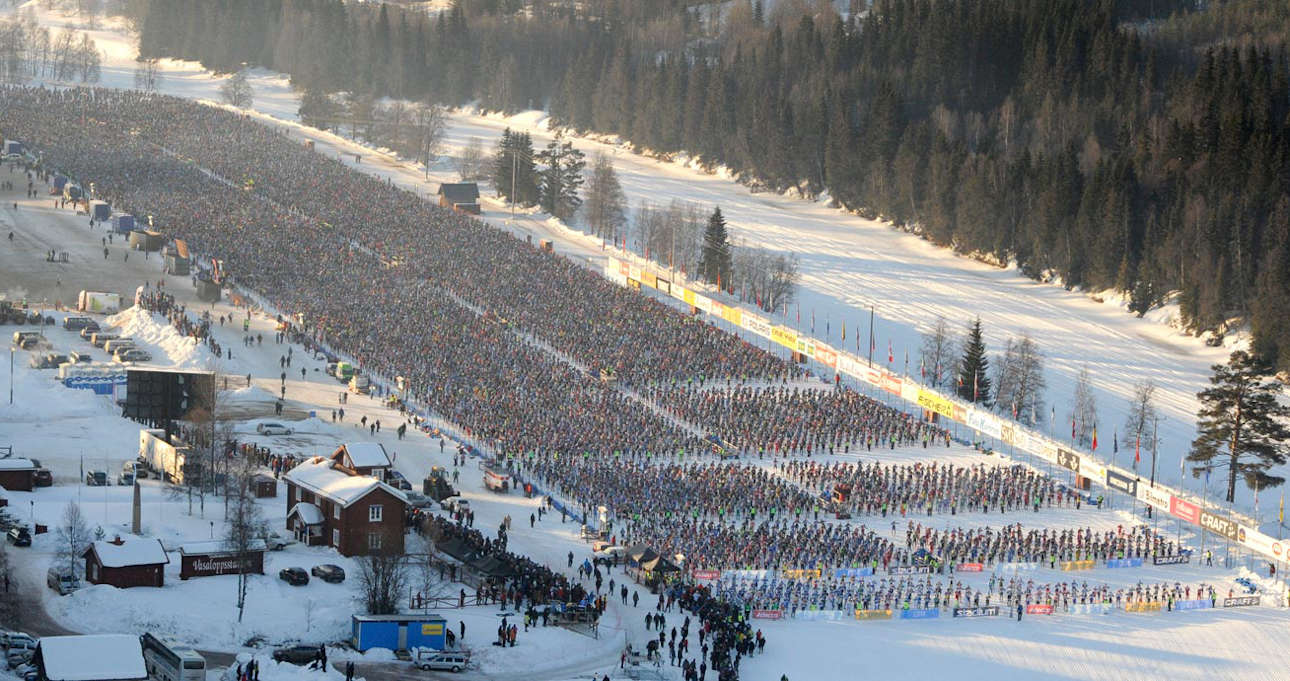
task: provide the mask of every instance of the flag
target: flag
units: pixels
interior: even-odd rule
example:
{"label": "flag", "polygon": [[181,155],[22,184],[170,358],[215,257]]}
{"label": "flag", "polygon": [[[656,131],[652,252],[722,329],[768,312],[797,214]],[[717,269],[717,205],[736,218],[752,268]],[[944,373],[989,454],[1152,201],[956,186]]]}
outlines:
{"label": "flag", "polygon": [[846,331],[845,320],[843,320],[842,323],[841,338],[844,343],[846,339]]}
{"label": "flag", "polygon": [[1093,426],[1092,433],[1091,449],[1095,452],[1098,446],[1097,429],[1096,422]]}
{"label": "flag", "polygon": [[978,382],[979,370],[974,371],[973,384],[973,403],[977,402],[978,394]]}
{"label": "flag", "polygon": [[799,326],[801,321],[800,312],[800,303],[799,303],[797,304],[796,305],[796,322]]}
{"label": "flag", "polygon": [[1140,435],[1136,438],[1135,445],[1135,464],[1141,461],[1140,452]]}
{"label": "flag", "polygon": [[1017,420],[1017,406],[1014,400],[1011,405],[1012,411],[1012,416],[1013,420]]}
{"label": "flag", "polygon": [[1284,497],[1285,499],[1284,488],[1281,495],[1279,508],[1278,521],[1280,523],[1284,523]]}
{"label": "flag", "polygon": [[1113,428],[1113,454],[1118,454],[1118,430]]}
{"label": "flag", "polygon": [[924,380],[926,377],[925,364],[924,359],[920,357],[920,375]]}
{"label": "flag", "polygon": [[889,357],[888,359],[889,365],[894,362],[894,357],[893,353],[892,344],[889,339]]}
{"label": "flag", "polygon": [[1256,518],[1259,511],[1259,482],[1257,478],[1255,481],[1254,508]]}
{"label": "flag", "polygon": [[1072,416],[1071,429],[1071,438],[1073,442],[1076,437],[1076,421],[1074,416]]}
{"label": "flag", "polygon": [[815,313],[812,308],[811,317],[811,333],[815,335]]}
{"label": "flag", "polygon": [[830,321],[828,316],[826,314],[826,337],[831,338],[831,326]]}

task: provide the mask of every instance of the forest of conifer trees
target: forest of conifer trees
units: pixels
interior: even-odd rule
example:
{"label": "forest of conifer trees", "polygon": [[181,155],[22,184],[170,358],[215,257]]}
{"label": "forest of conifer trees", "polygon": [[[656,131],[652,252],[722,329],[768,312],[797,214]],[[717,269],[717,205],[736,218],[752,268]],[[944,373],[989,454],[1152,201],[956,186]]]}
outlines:
{"label": "forest of conifer trees", "polygon": [[555,120],[575,130],[618,134],[649,153],[690,152],[709,166],[728,166],[753,186],[828,195],[851,211],[887,220],[964,254],[1002,264],[1013,261],[1033,278],[1057,278],[1070,288],[1126,291],[1139,314],[1177,294],[1185,320],[1194,331],[1224,331],[1231,320],[1249,320],[1258,353],[1286,369],[1290,362],[1290,64],[1284,43],[1290,19],[1254,0],[1234,0],[1212,8],[1185,0],[876,0],[868,11],[839,16],[828,2],[781,0],[769,14],[758,1],[736,2],[718,19],[709,5],[679,0],[460,0],[448,11],[432,15],[387,4],[347,4],[337,0],[150,0],[138,18],[141,57],[187,57],[224,72],[249,63],[289,73],[295,86],[312,93],[341,91],[457,105],[473,101],[492,111],[548,108]]}

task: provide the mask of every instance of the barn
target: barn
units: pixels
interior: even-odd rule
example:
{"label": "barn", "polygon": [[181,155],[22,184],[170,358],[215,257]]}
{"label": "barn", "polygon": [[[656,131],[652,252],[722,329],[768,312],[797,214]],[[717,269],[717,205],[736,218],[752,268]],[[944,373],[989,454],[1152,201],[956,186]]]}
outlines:
{"label": "barn", "polygon": [[10,458],[0,458],[0,487],[12,491],[29,491],[33,490],[34,476],[37,467],[30,459],[9,457]]}
{"label": "barn", "polygon": [[85,573],[87,581],[94,584],[106,584],[120,588],[126,588],[142,586],[159,587],[164,586],[164,567],[170,561],[159,539],[132,538],[126,540],[118,536],[110,541],[94,541],[83,554],[86,562]]}

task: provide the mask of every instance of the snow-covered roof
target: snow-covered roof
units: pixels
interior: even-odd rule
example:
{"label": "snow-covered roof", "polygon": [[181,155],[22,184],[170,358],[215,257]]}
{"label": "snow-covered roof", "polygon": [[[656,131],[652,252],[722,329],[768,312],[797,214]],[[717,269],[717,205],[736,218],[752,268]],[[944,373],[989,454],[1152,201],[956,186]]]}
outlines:
{"label": "snow-covered roof", "polygon": [[161,564],[169,563],[169,559],[159,539],[123,539],[120,544],[102,540],[94,542],[89,550],[93,550],[97,554],[100,564],[105,567],[112,568]]}
{"label": "snow-covered roof", "polygon": [[36,469],[35,465],[31,460],[24,458],[17,458],[9,457],[7,458],[0,458],[0,470],[17,470]]}
{"label": "snow-covered roof", "polygon": [[307,525],[323,524],[325,518],[322,512],[317,505],[306,502],[299,502],[293,506],[291,510],[288,514],[288,519],[293,515],[298,515],[303,523]]}
{"label": "snow-covered roof", "polygon": [[351,475],[333,468],[333,461],[322,458],[315,458],[300,464],[284,474],[284,478],[289,482],[338,504],[345,508],[377,488],[383,489],[401,500],[406,501],[406,497],[398,490],[370,476]]}
{"label": "snow-covered roof", "polygon": [[382,444],[378,443],[347,443],[342,446],[347,453],[352,465],[357,468],[387,467],[392,464]]}
{"label": "snow-covered roof", "polygon": [[148,678],[139,636],[124,634],[104,634],[98,635],[48,636],[40,639],[38,646],[43,660],[44,677],[52,681],[123,681]]}
{"label": "snow-covered roof", "polygon": [[[179,550],[182,555],[203,555],[225,553],[234,553],[235,549],[231,548],[225,541],[212,541],[192,542],[183,544]],[[248,544],[248,550],[253,551],[263,551],[267,548],[264,541],[260,539],[253,539]]]}

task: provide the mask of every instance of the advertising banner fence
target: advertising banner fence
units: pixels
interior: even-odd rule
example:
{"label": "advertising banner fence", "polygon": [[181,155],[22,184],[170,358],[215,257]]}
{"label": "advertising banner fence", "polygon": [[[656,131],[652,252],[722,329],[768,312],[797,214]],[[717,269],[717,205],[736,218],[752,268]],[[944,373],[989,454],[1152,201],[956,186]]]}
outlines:
{"label": "advertising banner fence", "polygon": [[1067,613],[1075,615],[1105,615],[1110,613],[1113,609],[1112,604],[1106,603],[1086,603],[1082,604],[1074,604],[1067,607]]}
{"label": "advertising banner fence", "polygon": [[1155,556],[1152,560],[1153,565],[1169,565],[1188,564],[1190,561],[1190,555],[1184,554],[1169,556]]}
{"label": "advertising banner fence", "polygon": [[892,566],[887,569],[889,575],[904,575],[929,574],[931,570],[929,566]]}
{"label": "advertising banner fence", "polygon": [[1094,569],[1098,561],[1092,560],[1074,560],[1070,561],[1061,561],[1057,564],[1062,571],[1073,571]]}
{"label": "advertising banner fence", "polygon": [[939,609],[908,609],[900,611],[900,619],[928,619],[939,618]]}
{"label": "advertising banner fence", "polygon": [[1160,612],[1163,608],[1163,603],[1156,601],[1137,601],[1128,603],[1125,607],[1126,612]]}
{"label": "advertising banner fence", "polygon": [[958,618],[970,618],[1000,616],[1000,606],[983,606],[981,607],[961,607],[953,609],[953,617]]}
{"label": "advertising banner fence", "polygon": [[888,620],[892,619],[893,610],[883,610],[863,609],[855,611],[854,615],[856,620]]}
{"label": "advertising banner fence", "polygon": [[1207,599],[1195,599],[1193,600],[1180,600],[1173,603],[1173,610],[1178,611],[1206,609],[1211,608],[1211,602]]}
{"label": "advertising banner fence", "polygon": [[984,564],[980,563],[962,563],[957,566],[957,571],[962,572],[984,572]]}
{"label": "advertising banner fence", "polygon": [[1224,608],[1258,606],[1261,602],[1261,597],[1257,595],[1252,596],[1248,596],[1228,598],[1224,598],[1222,602]]}
{"label": "advertising banner fence", "polygon": [[1143,559],[1139,558],[1128,558],[1126,559],[1109,559],[1105,561],[1105,566],[1108,568],[1134,568],[1143,566]]}
{"label": "advertising banner fence", "polygon": [[1026,614],[1051,615],[1054,613],[1054,606],[1051,604],[1028,604],[1025,609]]}
{"label": "advertising banner fence", "polygon": [[778,620],[783,618],[784,614],[782,610],[755,609],[751,611],[751,617],[754,619]]}

